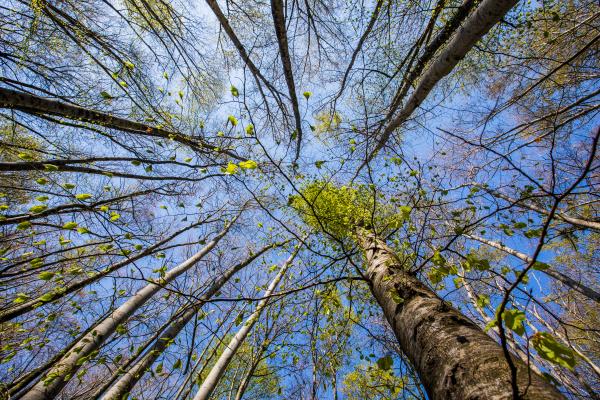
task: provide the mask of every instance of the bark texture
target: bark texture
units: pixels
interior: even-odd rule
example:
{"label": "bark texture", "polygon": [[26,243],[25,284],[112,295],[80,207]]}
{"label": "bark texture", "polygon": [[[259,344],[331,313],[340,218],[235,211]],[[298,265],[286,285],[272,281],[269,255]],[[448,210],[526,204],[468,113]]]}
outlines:
{"label": "bark texture", "polygon": [[102,398],[104,400],[118,400],[123,398],[152,366],[156,360],[172,342],[206,302],[226,284],[230,278],[268,250],[282,244],[268,245],[241,263],[234,266],[227,270],[224,274],[220,275],[195,303],[178,311],[172,318],[172,322],[154,344],[138,362],[137,362],[110,388]]}
{"label": "bark texture", "polygon": [[123,323],[165,285],[172,281],[193,266],[214,248],[217,244],[226,234],[237,218],[227,224],[222,231],[197,253],[166,273],[159,284],[152,282],[141,289],[96,326],[94,330],[80,340],[78,344],[70,351],[46,374],[44,378],[23,395],[22,400],[42,400],[55,398],[62,389],[86,360],[93,357],[104,341],[113,334],[119,325]]}
{"label": "bark texture", "polygon": [[[367,259],[367,275],[370,280],[372,293],[380,305],[398,340],[402,350],[414,366],[431,400],[489,400],[512,399],[511,375],[500,345],[483,332],[477,325],[441,299],[413,275],[405,271],[392,251],[370,231],[361,228],[357,230],[358,241]],[[520,360],[512,358],[518,369],[517,383],[523,400],[551,400],[564,398],[554,387],[532,371]]]}
{"label": "bark texture", "polygon": [[394,130],[407,120],[414,111],[425,99],[438,82],[452,71],[459,61],[463,59],[467,53],[493,26],[497,24],[512,7],[516,4],[518,0],[483,0],[476,9],[464,22],[447,45],[424,72],[410,97],[396,117],[391,120],[385,128],[379,141],[373,152],[369,156],[367,161],[371,160],[375,154],[384,146]]}
{"label": "bark texture", "polygon": [[254,312],[246,320],[238,331],[231,340],[211,370],[202,383],[193,400],[208,400],[213,392],[217,385],[237,351],[243,343],[264,309],[270,301],[269,297],[273,292],[291,265],[300,248],[299,244],[291,255],[285,262],[264,293],[264,299],[259,302]]}

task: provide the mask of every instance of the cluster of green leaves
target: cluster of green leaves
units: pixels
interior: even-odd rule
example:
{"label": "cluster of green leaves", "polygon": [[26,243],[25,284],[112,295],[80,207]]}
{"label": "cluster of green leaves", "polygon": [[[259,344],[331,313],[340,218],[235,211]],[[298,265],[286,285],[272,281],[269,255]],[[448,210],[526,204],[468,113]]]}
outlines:
{"label": "cluster of green leaves", "polygon": [[343,382],[344,385],[342,389],[347,399],[351,400],[366,399],[390,400],[397,399],[405,385],[405,378],[394,373],[393,365],[393,361],[391,357],[388,356],[380,358],[375,365],[360,364],[351,372],[346,375]]}
{"label": "cluster of green leaves", "polygon": [[290,204],[298,213],[305,223],[315,230],[324,231],[336,238],[341,239],[353,238],[356,228],[361,227],[374,230],[381,234],[399,228],[410,216],[411,208],[407,206],[397,207],[387,202],[378,201],[371,187],[365,185],[347,186],[337,186],[331,182],[321,181],[313,181],[303,186],[299,195],[290,196]]}

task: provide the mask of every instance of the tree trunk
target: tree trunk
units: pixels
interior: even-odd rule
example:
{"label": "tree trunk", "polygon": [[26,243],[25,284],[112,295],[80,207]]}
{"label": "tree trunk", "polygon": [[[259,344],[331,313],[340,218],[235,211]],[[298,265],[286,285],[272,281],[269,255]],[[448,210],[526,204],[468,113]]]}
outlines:
{"label": "tree trunk", "polygon": [[[600,294],[593,289],[588,287],[564,274],[551,268],[540,270],[540,271],[545,274],[562,283],[566,286],[574,290],[593,301],[600,302]],[[493,241],[471,234],[464,234],[465,237],[481,242],[518,258],[527,263],[532,263],[532,258],[520,252],[508,247],[503,244]]]}
{"label": "tree trunk", "polygon": [[297,254],[301,245],[298,245],[293,252],[283,265],[280,270],[271,282],[264,294],[264,298],[258,304],[256,309],[252,315],[246,320],[227,346],[205,379],[202,383],[193,400],[208,400],[226,370],[228,365],[237,351],[244,341],[264,309],[270,301],[269,297],[283,277]]}
{"label": "tree trunk", "polygon": [[5,322],[31,311],[42,305],[56,301],[87,286],[116,271],[134,262],[151,254],[180,234],[198,225],[194,224],[186,227],[180,230],[140,252],[131,256],[120,262],[111,265],[98,272],[91,275],[83,279],[67,285],[61,288],[60,291],[55,293],[50,300],[42,300],[45,294],[33,299],[6,309],[0,313],[0,323]]}
{"label": "tree trunk", "polygon": [[139,361],[110,388],[102,398],[104,400],[119,400],[129,393],[134,386],[151,367],[157,359],[177,336],[180,332],[196,314],[203,305],[228,282],[231,277],[270,249],[281,245],[281,243],[269,245],[264,247],[258,252],[242,262],[232,267],[220,276],[216,280],[202,296],[202,297],[193,304],[177,312],[172,318],[172,322],[169,326],[154,344]]}
{"label": "tree trunk", "polygon": [[[501,346],[482,331],[477,325],[441,299],[413,275],[405,271],[393,252],[371,232],[359,227],[356,231],[359,244],[366,256],[368,277],[370,281],[372,293],[381,307],[396,336],[402,350],[414,366],[431,400],[512,399],[511,375]],[[564,398],[558,391],[541,377],[529,370],[525,364],[517,359],[512,359],[518,370],[516,383],[523,399],[547,400]]]}
{"label": "tree trunk", "polygon": [[193,266],[214,248],[219,241],[223,238],[237,218],[226,224],[222,231],[203,248],[184,262],[170,270],[160,280],[159,284],[153,283],[148,284],[114,311],[110,315],[97,325],[96,329],[81,339],[75,348],[67,353],[47,374],[22,397],[23,400],[36,400],[51,399],[55,397],[69,381],[84,362],[93,356],[108,337],[113,334],[117,327],[123,323],[165,285],[172,281]]}

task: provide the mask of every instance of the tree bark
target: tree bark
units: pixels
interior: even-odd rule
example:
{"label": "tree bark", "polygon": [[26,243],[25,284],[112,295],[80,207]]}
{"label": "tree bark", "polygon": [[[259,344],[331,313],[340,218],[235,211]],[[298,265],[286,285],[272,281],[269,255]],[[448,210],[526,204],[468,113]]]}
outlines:
{"label": "tree bark", "polygon": [[[591,288],[590,288],[562,273],[551,268],[547,269],[539,270],[543,273],[560,282],[593,301],[600,302],[600,294]],[[465,237],[475,240],[500,250],[516,257],[527,263],[532,263],[532,258],[503,244],[493,241],[471,234],[464,234]]]}
{"label": "tree bark", "polygon": [[258,304],[256,309],[244,323],[228,344],[215,364],[202,383],[193,400],[208,400],[225,372],[228,365],[260,316],[265,307],[266,307],[271,299],[267,298],[271,295],[291,265],[301,246],[297,245],[290,257],[286,260],[277,274],[271,282],[264,294],[264,298]]}
{"label": "tree bark", "polygon": [[425,99],[438,82],[452,71],[459,61],[463,59],[467,53],[493,26],[497,24],[512,7],[516,4],[518,0],[483,0],[472,14],[464,21],[448,44],[432,62],[422,75],[416,87],[406,103],[395,118],[391,119],[385,128],[375,148],[367,159],[367,163],[384,146],[394,130],[402,125]]}
{"label": "tree bark", "polygon": [[264,247],[258,252],[240,263],[232,267],[216,279],[202,297],[193,304],[177,312],[172,318],[172,322],[154,344],[139,361],[128,370],[106,393],[102,398],[104,400],[120,400],[127,394],[151,367],[157,359],[172,342],[205,303],[227,283],[230,278],[268,250],[281,245],[281,243],[268,245]]}
{"label": "tree bark", "polygon": [[227,223],[221,232],[202,249],[184,262],[175,267],[166,273],[159,283],[150,283],[140,290],[114,311],[106,318],[90,333],[80,340],[74,349],[70,351],[46,374],[44,378],[31,388],[21,399],[26,400],[41,400],[54,398],[70,380],[86,359],[91,358],[105,340],[113,334],[118,326],[123,323],[165,285],[172,281],[193,266],[214,248],[219,241],[224,237],[237,218]]}
{"label": "tree bark", "polygon": [[[414,366],[431,400],[512,399],[511,375],[501,346],[482,331],[477,325],[441,299],[413,275],[405,270],[393,252],[372,232],[358,227],[356,232],[359,245],[366,255],[367,273],[373,294],[383,311],[394,332],[402,350]],[[512,358],[518,372],[516,384],[522,394],[521,399],[536,400],[565,399],[558,391],[541,377],[531,371],[520,360]]]}

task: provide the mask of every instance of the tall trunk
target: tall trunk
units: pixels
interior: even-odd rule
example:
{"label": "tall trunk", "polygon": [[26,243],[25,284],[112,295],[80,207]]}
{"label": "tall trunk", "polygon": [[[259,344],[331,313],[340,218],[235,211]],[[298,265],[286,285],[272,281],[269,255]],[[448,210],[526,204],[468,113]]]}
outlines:
{"label": "tall trunk", "polygon": [[282,266],[280,270],[271,282],[264,294],[264,298],[258,304],[256,309],[244,323],[228,344],[215,364],[202,383],[193,400],[208,400],[225,371],[228,365],[237,351],[244,341],[264,309],[268,304],[270,299],[268,298],[273,292],[291,265],[301,246],[297,245],[294,251]]}
{"label": "tall trunk", "polygon": [[129,369],[106,393],[103,397],[103,400],[118,400],[124,397],[151,367],[155,361],[164,351],[207,301],[225,285],[231,277],[267,251],[282,244],[281,243],[266,246],[242,262],[232,267],[216,279],[206,292],[193,304],[177,312],[172,318],[172,322],[154,344],[138,362]]}
{"label": "tall trunk", "polygon": [[[545,274],[560,282],[593,301],[600,302],[600,294],[593,289],[588,287],[580,282],[560,272],[552,268],[540,270]],[[465,237],[481,242],[518,258],[527,263],[531,263],[533,259],[525,254],[506,246],[503,244],[493,241],[471,234],[464,234]]]}
{"label": "tall trunk", "polygon": [[41,305],[56,301],[87,286],[116,271],[134,262],[151,254],[182,233],[198,225],[194,224],[184,228],[157,242],[151,246],[140,252],[132,255],[123,261],[111,265],[98,272],[93,274],[83,279],[67,285],[63,287],[53,295],[51,299],[43,299],[48,296],[45,294],[33,299],[6,309],[0,312],[0,323],[8,321],[16,317],[24,314],[35,309]]}
{"label": "tall trunk", "polygon": [[[368,277],[370,281],[372,293],[382,308],[403,352],[414,366],[431,400],[458,399],[462,400],[489,399],[512,399],[511,374],[500,345],[483,332],[477,325],[441,299],[412,274],[404,270],[396,255],[372,232],[358,227],[356,231],[359,244],[366,256]],[[552,385],[528,369],[524,363],[517,359],[512,359],[517,368],[517,384],[523,399],[547,400],[564,398]]]}
{"label": "tall trunk", "polygon": [[21,399],[26,400],[41,400],[54,398],[73,376],[83,363],[96,353],[104,341],[114,333],[117,327],[124,322],[164,286],[192,267],[215,247],[218,242],[223,238],[237,218],[226,224],[222,231],[197,253],[169,271],[160,280],[159,284],[151,283],[141,289],[96,326],[96,329],[81,339],[75,348],[67,353],[45,376],[42,380],[32,387]]}

